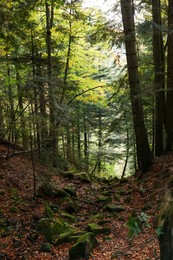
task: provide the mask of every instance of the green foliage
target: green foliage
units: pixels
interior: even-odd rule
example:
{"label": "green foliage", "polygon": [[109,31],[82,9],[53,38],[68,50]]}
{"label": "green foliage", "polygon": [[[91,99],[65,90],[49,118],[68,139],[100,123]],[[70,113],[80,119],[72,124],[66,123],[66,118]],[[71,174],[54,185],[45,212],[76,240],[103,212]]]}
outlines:
{"label": "green foliage", "polygon": [[47,203],[45,206],[45,210],[46,216],[50,218],[53,217],[54,212],[53,211],[49,205]]}
{"label": "green foliage", "polygon": [[142,212],[140,212],[142,213],[136,216],[131,216],[129,217],[127,222],[126,224],[129,229],[128,237],[129,236],[131,239],[133,236],[137,236],[144,231],[145,228],[149,228],[150,227],[149,220],[148,222],[149,218],[149,217],[146,213]]}
{"label": "green foliage", "polygon": [[155,230],[157,237],[159,237],[164,234],[162,228],[161,227],[157,227]]}

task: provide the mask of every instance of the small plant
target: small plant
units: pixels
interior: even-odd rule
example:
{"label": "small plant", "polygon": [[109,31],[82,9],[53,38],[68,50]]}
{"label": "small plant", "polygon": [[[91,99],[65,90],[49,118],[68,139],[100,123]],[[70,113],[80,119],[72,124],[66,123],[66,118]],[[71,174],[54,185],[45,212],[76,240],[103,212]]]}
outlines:
{"label": "small plant", "polygon": [[164,235],[163,230],[162,232],[162,227],[157,227],[155,230],[157,237],[161,237],[159,236]]}
{"label": "small plant", "polygon": [[131,239],[133,236],[137,236],[142,232],[143,232],[145,228],[149,228],[150,226],[149,222],[148,221],[149,217],[146,213],[142,212],[140,213],[142,214],[135,216],[131,215],[128,219],[127,224],[126,224],[129,229],[129,231],[128,235]]}

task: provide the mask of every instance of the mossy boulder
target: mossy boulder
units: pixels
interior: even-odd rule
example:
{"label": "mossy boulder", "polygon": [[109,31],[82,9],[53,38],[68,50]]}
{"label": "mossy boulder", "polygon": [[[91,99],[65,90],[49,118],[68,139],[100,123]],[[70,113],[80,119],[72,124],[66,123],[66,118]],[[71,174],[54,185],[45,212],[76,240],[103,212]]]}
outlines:
{"label": "mossy boulder", "polygon": [[114,198],[116,201],[120,201],[121,197],[121,195],[116,193],[114,194]]}
{"label": "mossy boulder", "polygon": [[98,197],[96,201],[96,202],[100,203],[99,202],[101,203],[105,203],[113,201],[111,200],[113,199],[109,196],[106,196],[102,195]]}
{"label": "mossy boulder", "polygon": [[121,205],[108,204],[108,206],[107,204],[104,208],[104,211],[112,212],[119,213],[123,211],[125,211],[125,207]]}
{"label": "mossy boulder", "polygon": [[72,229],[72,227],[65,222],[64,222],[60,219],[54,220],[50,218],[44,218],[40,220],[39,225],[39,231],[44,235],[47,242],[51,243],[60,235],[66,231]]}
{"label": "mossy boulder", "polygon": [[82,172],[77,174],[77,178],[83,183],[91,183],[91,179],[89,175],[85,172]]}
{"label": "mossy boulder", "polygon": [[69,258],[72,260],[76,260],[81,258],[88,259],[91,254],[93,249],[98,246],[98,242],[94,234],[90,232],[88,233],[86,233],[81,236],[80,237],[77,241],[75,245],[73,245],[69,251]]}
{"label": "mossy boulder", "polygon": [[109,227],[105,227],[105,228],[100,227],[97,223],[90,223],[89,225],[88,223],[86,230],[90,232],[94,233],[94,235],[103,234],[109,234],[111,230]]}
{"label": "mossy boulder", "polygon": [[77,211],[78,211],[78,206],[76,202],[70,197],[63,197],[65,198],[61,198],[61,202],[63,205],[63,210],[68,213],[71,214]]}
{"label": "mossy boulder", "polygon": [[63,189],[56,189],[56,197],[60,198],[69,197],[70,196],[68,192],[67,192]]}
{"label": "mossy boulder", "polygon": [[69,194],[70,196],[77,197],[77,195],[74,189],[70,187],[65,187],[63,190]]}
{"label": "mossy boulder", "polygon": [[81,235],[85,233],[86,232],[75,230],[70,230],[72,231],[67,231],[60,235],[56,240],[54,244],[60,244],[64,242],[75,242],[79,239]]}
{"label": "mossy boulder", "polygon": [[47,243],[43,243],[40,248],[40,251],[43,252],[51,252],[51,244]]}
{"label": "mossy boulder", "polygon": [[94,221],[101,220],[105,217],[104,216],[102,213],[98,213],[93,215],[89,218],[90,221]]}
{"label": "mossy boulder", "polygon": [[73,223],[77,222],[78,219],[76,219],[78,218],[73,215],[66,212],[62,212],[61,215],[62,218],[67,220],[69,223]]}

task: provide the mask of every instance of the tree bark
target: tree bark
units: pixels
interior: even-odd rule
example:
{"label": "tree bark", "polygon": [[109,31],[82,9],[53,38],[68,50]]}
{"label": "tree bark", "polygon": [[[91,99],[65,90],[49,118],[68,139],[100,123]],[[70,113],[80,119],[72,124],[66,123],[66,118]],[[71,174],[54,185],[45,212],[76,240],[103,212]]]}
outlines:
{"label": "tree bark", "polygon": [[165,73],[164,52],[164,47],[162,34],[161,27],[161,7],[160,0],[153,0],[152,3],[153,26],[153,48],[154,70],[154,80],[155,102],[155,115],[154,119],[155,123],[155,156],[159,156],[163,153],[164,149],[163,136],[163,131],[164,121],[163,121],[165,102],[165,94],[164,90],[165,86]]}
{"label": "tree bark", "polygon": [[173,149],[173,31],[173,0],[169,0],[168,5],[168,44],[167,63],[167,89],[166,108],[166,127],[167,139],[166,150],[168,151],[172,151]]}
{"label": "tree bark", "polygon": [[133,118],[134,126],[136,141],[136,145],[138,157],[140,168],[142,172],[146,172],[152,164],[153,160],[153,157],[149,146],[147,133],[145,128],[143,110],[141,98],[139,77],[137,55],[136,46],[135,27],[134,20],[133,5],[131,0],[121,0],[121,7],[123,23],[124,28],[125,42],[127,60],[128,74],[129,78],[130,94],[132,109]]}

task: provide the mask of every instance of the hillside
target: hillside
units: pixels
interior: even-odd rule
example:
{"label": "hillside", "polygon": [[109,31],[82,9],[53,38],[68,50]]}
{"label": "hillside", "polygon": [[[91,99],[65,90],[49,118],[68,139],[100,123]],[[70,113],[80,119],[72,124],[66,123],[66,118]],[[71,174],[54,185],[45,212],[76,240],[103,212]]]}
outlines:
{"label": "hillside", "polygon": [[[171,178],[171,174],[173,170],[173,154],[163,156],[156,161],[152,168],[140,181],[132,177],[120,183],[117,179],[110,181],[90,182],[78,177],[74,177],[69,173],[59,173],[49,169],[45,166],[35,162],[35,167],[37,188],[42,186],[37,197],[33,200],[33,167],[29,154],[21,154],[12,156],[7,160],[4,156],[7,150],[6,145],[1,145],[0,148],[0,254],[0,259],[31,259],[38,260],[45,259],[47,260],[52,259],[65,260],[69,259],[69,250],[74,243],[64,241],[60,244],[55,239],[51,244],[45,241],[45,237],[38,227],[41,219],[50,218],[54,219],[66,217],[69,215],[74,217],[74,221],[69,225],[78,230],[85,230],[89,223],[96,223],[103,228],[107,228],[108,232],[96,236],[99,245],[94,249],[89,259],[101,260],[120,259],[131,259],[135,260],[144,259],[159,259],[159,245],[155,230],[156,226],[156,220],[160,206],[160,202],[165,191],[165,186]],[[144,228],[143,232],[137,236],[129,238],[128,233],[127,221],[130,216],[138,216],[143,212],[149,217],[146,223],[151,225]],[[45,182],[50,185],[53,185],[55,190],[71,190],[72,196],[67,199],[61,194],[48,194],[48,190],[44,195]],[[47,249],[43,248],[45,244],[50,247]],[[121,209],[117,213],[117,208]],[[52,178],[51,183],[50,181],[50,175]]]}

